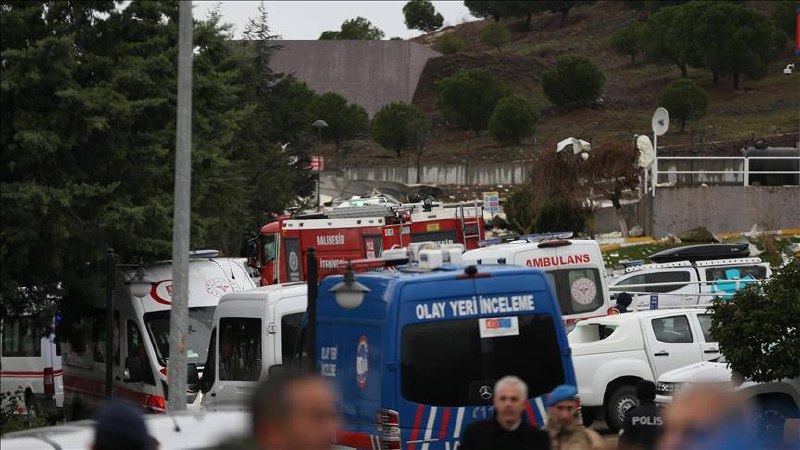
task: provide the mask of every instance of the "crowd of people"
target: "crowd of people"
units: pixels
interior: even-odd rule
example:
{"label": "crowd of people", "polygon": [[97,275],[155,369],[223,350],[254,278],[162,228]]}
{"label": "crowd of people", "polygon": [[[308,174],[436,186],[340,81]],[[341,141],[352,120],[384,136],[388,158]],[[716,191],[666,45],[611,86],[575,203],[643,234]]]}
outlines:
{"label": "crowd of people", "polygon": [[[607,442],[597,433],[581,424],[579,394],[574,386],[560,385],[544,397],[549,415],[543,427],[539,428],[528,422],[525,414],[528,392],[527,383],[515,376],[506,376],[495,382],[493,399],[494,417],[473,423],[466,428],[459,449],[464,450],[657,450],[707,450],[711,449],[742,450],[756,448],[756,443],[747,426],[747,405],[731,392],[715,386],[699,386],[682,393],[671,407],[664,410],[655,404],[655,385],[649,381],[641,381],[636,388],[639,405],[627,411],[617,445]],[[281,372],[261,382],[252,400],[252,424],[249,436],[231,439],[218,445],[218,450],[328,450],[332,448],[337,430],[342,426],[338,395],[328,380],[316,374]],[[159,442],[149,435],[140,412],[131,406],[118,402],[110,402],[97,416],[94,450],[158,450]]]}

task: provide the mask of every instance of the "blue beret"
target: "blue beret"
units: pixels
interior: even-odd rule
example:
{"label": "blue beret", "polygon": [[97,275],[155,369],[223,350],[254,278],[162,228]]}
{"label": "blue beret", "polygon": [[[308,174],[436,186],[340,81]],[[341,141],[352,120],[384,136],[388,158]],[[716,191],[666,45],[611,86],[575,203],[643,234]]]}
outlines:
{"label": "blue beret", "polygon": [[128,404],[118,400],[111,400],[99,411],[96,417],[95,434],[95,440],[104,438],[113,442],[125,443],[139,449],[150,450],[152,447],[152,438],[148,432],[143,419],[141,411]]}
{"label": "blue beret", "polygon": [[578,392],[575,386],[569,385],[564,384],[556,387],[547,397],[547,405],[552,406],[560,402],[567,400],[576,400]]}

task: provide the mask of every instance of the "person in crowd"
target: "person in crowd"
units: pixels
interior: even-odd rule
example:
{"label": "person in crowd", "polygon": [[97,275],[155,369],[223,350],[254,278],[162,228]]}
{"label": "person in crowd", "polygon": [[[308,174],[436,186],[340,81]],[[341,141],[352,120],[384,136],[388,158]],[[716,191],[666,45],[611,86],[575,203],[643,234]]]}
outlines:
{"label": "person in crowd", "polygon": [[626,292],[622,292],[617,295],[617,298],[614,307],[619,313],[627,313],[629,308],[633,301],[632,295]]}
{"label": "person in crowd", "polygon": [[636,395],[641,405],[631,409],[626,413],[623,423],[623,428],[620,434],[618,449],[623,450],[655,450],[663,425],[663,420],[661,408],[655,404],[656,386],[652,381],[642,380],[636,385]]}
{"label": "person in crowd", "polygon": [[260,383],[252,400],[252,437],[258,450],[327,450],[332,448],[336,431],[342,425],[338,397],[329,381],[316,374],[305,374],[288,370],[270,374],[268,379]]}
{"label": "person in crowd", "polygon": [[524,420],[525,405],[528,400],[528,392],[526,383],[521,379],[515,376],[505,376],[495,383],[493,394],[494,417],[483,421],[473,423],[466,428],[460,447],[461,450],[514,450],[518,449],[533,450],[550,450],[550,442],[546,433],[532,426]]}
{"label": "person in crowd", "polygon": [[96,419],[94,439],[92,450],[156,450],[154,445],[157,441],[150,436],[146,427],[140,411],[132,406],[117,400],[112,400],[99,410]]}
{"label": "person in crowd", "polygon": [[552,450],[601,450],[605,448],[604,442],[601,436],[596,432],[583,426],[579,417],[579,403],[576,387],[569,385],[559,385],[547,396],[548,413],[549,415],[544,430],[548,432],[550,437]]}

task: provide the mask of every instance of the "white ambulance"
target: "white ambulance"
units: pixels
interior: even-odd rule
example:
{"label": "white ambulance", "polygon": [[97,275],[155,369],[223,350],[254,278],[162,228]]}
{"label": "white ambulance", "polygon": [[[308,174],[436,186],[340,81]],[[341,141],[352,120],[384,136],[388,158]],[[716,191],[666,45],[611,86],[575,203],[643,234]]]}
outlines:
{"label": "white ambulance", "polygon": [[272,365],[289,364],[300,344],[300,336],[307,304],[307,286],[305,281],[260,287],[246,292],[237,292],[225,295],[217,306],[210,335],[208,358],[205,363],[201,389],[204,394],[202,404],[207,408],[238,406],[244,407],[253,393],[258,380],[265,376]]}
{"label": "white ambulance", "polygon": [[598,242],[592,240],[566,239],[556,236],[555,239],[524,238],[510,242],[493,245],[465,252],[463,256],[464,263],[481,264],[505,264],[540,268],[546,272],[555,289],[562,315],[567,324],[572,324],[576,320],[607,315],[611,306],[606,280],[604,263]]}
{"label": "white ambulance", "polygon": [[[142,298],[134,297],[126,283],[133,273],[121,273],[117,278],[114,301],[113,322],[113,395],[128,399],[149,412],[165,412],[167,396],[167,362],[169,355],[169,335],[172,292],[172,263],[168,261],[146,266],[146,274],[152,281],[151,291]],[[214,312],[220,298],[225,294],[250,290],[256,287],[246,268],[246,259],[216,258],[216,252],[193,252],[189,265],[189,318],[187,350],[190,382],[187,403],[198,408],[201,400],[198,379],[206,359]],[[105,399],[106,335],[104,304],[76,323],[71,323],[62,357],[64,374],[65,412],[69,418],[83,418]]]}
{"label": "white ambulance", "polygon": [[27,413],[37,416],[59,417],[64,400],[63,381],[60,346],[56,343],[55,334],[44,332],[35,322],[34,317],[26,315],[12,317],[8,316],[0,322],[0,333],[2,337],[2,346],[0,350],[0,391],[13,394],[17,392],[17,413]]}

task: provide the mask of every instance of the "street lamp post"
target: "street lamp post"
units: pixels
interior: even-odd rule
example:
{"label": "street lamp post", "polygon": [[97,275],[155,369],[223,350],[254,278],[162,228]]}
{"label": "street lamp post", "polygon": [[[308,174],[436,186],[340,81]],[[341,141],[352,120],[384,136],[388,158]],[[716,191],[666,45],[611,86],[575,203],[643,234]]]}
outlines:
{"label": "street lamp post", "polygon": [[318,138],[317,161],[317,208],[318,212],[321,208],[320,197],[321,186],[320,173],[322,163],[321,152],[321,133],[322,129],[328,127],[328,125],[323,119],[319,119],[312,123],[313,127],[317,128],[318,132]]}

